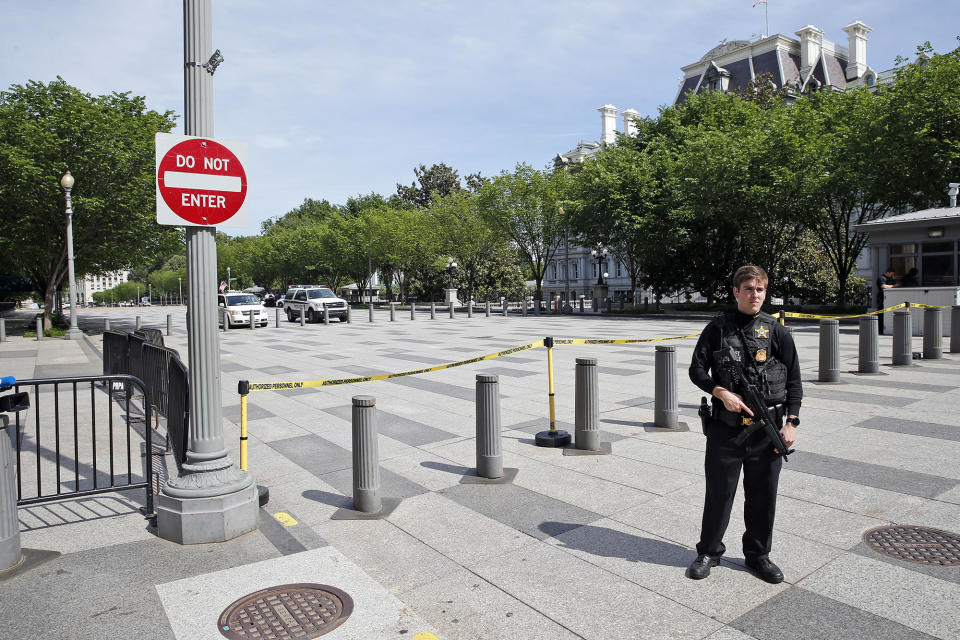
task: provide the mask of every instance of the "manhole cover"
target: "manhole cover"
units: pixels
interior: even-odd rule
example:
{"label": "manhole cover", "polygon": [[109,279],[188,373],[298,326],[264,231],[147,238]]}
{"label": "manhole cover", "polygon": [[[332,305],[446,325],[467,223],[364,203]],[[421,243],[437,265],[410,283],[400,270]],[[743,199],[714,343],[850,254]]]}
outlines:
{"label": "manhole cover", "polygon": [[245,596],[234,602],[220,615],[218,623],[221,634],[232,639],[292,640],[306,638],[310,639],[319,637],[333,630],[345,621],[353,612],[353,601],[347,593],[332,586],[317,584],[289,584],[267,588]]}
{"label": "manhole cover", "polygon": [[953,566],[960,565],[960,536],[949,532],[931,528],[911,526],[884,526],[867,531],[863,536],[864,542],[875,551],[892,557],[911,562],[940,566]]}

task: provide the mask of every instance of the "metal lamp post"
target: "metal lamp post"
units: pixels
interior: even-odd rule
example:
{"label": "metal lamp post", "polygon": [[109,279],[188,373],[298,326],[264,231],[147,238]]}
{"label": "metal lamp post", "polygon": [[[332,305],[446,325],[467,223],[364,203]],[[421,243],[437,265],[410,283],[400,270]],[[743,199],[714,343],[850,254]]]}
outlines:
{"label": "metal lamp post", "polygon": [[605,285],[604,278],[607,274],[604,273],[602,265],[608,255],[608,251],[606,248],[592,249],[590,254],[596,259],[597,263],[598,278],[597,285]]}
{"label": "metal lamp post", "polygon": [[179,304],[181,305],[183,304],[182,291],[182,278],[178,277],[178,292]]}
{"label": "metal lamp post", "polygon": [[72,206],[71,193],[75,180],[68,170],[61,178],[60,184],[65,193],[67,222],[66,231],[66,238],[68,254],[68,266],[70,309],[70,327],[64,337],[72,340],[83,339],[83,333],[78,329],[76,311],[77,297],[74,264],[73,237],[72,228]]}
{"label": "metal lamp post", "polygon": [[447,262],[448,280],[448,289],[453,289],[452,276],[454,271],[458,266],[456,262],[450,257]]}
{"label": "metal lamp post", "polygon": [[[570,303],[569,268],[570,264],[569,257],[569,237],[567,233],[565,233],[564,244],[565,253],[564,260],[564,276],[565,294],[564,304],[562,308],[562,313],[567,314],[573,313],[573,308]],[[559,213],[562,219],[564,213],[563,207],[559,208]]]}

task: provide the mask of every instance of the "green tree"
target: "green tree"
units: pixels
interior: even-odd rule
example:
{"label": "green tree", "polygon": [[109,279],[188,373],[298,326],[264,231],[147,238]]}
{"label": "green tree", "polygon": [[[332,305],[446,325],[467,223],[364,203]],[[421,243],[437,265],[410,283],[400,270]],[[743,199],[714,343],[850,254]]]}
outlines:
{"label": "green tree", "polygon": [[[0,271],[25,274],[43,294],[47,314],[53,309],[55,292],[67,276],[66,218],[63,193],[58,182],[68,168],[77,180],[72,192],[75,274],[102,273],[149,261],[176,248],[180,235],[176,228],[158,225],[155,220],[154,155],[154,133],[170,131],[175,124],[172,112],[160,113],[146,108],[144,98],[122,93],[94,96],[81,92],[60,78],[48,84],[32,81],[0,91],[0,211],[5,231],[0,236]],[[44,322],[50,326],[49,314]]]}
{"label": "green tree", "polygon": [[414,169],[415,181],[407,187],[398,183],[396,195],[402,202],[421,209],[425,209],[429,207],[435,194],[445,196],[462,189],[459,175],[456,170],[443,163],[439,163],[427,168],[423,163]]}
{"label": "green tree", "polygon": [[511,174],[504,171],[480,189],[478,206],[483,218],[492,229],[510,239],[519,252],[534,278],[537,298],[542,299],[542,283],[547,264],[551,261],[565,236],[566,222],[560,211],[562,202],[566,200],[570,177],[564,170],[539,171],[521,162]]}

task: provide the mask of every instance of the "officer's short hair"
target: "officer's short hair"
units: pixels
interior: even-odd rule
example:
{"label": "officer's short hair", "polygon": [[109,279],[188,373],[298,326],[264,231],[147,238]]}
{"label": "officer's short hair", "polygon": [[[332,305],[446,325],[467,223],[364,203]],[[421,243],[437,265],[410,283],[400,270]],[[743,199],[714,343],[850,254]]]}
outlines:
{"label": "officer's short hair", "polygon": [[739,289],[743,282],[752,279],[756,279],[765,285],[769,283],[769,279],[765,270],[759,266],[751,265],[746,265],[741,267],[735,272],[733,280],[734,287]]}

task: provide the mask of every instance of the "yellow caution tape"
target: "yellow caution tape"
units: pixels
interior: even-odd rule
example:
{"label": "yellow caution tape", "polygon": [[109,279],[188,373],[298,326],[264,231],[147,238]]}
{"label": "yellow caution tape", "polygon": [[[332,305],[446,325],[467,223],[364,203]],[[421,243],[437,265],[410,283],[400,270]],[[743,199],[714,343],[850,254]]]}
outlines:
{"label": "yellow caution tape", "polygon": [[505,350],[468,359],[427,368],[402,372],[360,377],[306,381],[284,382],[250,382],[249,391],[276,390],[310,388],[339,385],[384,380],[432,372],[462,366],[496,358],[543,346],[543,340],[537,341]]}
{"label": "yellow caution tape", "polygon": [[[852,315],[831,315],[809,314],[790,312],[784,312],[785,317],[812,319],[849,319],[876,315],[907,307],[907,303],[900,303],[900,304],[885,308],[860,314]],[[950,306],[938,305],[930,305],[918,303],[910,303],[910,308],[932,308],[947,309],[951,308]]]}
{"label": "yellow caution tape", "polygon": [[[784,312],[785,317],[812,319],[837,319],[856,318],[870,316],[892,311],[897,309],[904,308],[906,305],[903,303],[883,309],[854,315],[830,315],[808,314],[793,312]],[[911,304],[911,306],[923,306],[921,305],[915,305]]]}
{"label": "yellow caution tape", "polygon": [[620,344],[643,343],[692,338],[698,337],[701,334],[691,334],[680,336],[640,339],[589,339],[567,338],[554,338],[554,345],[583,344]]}

